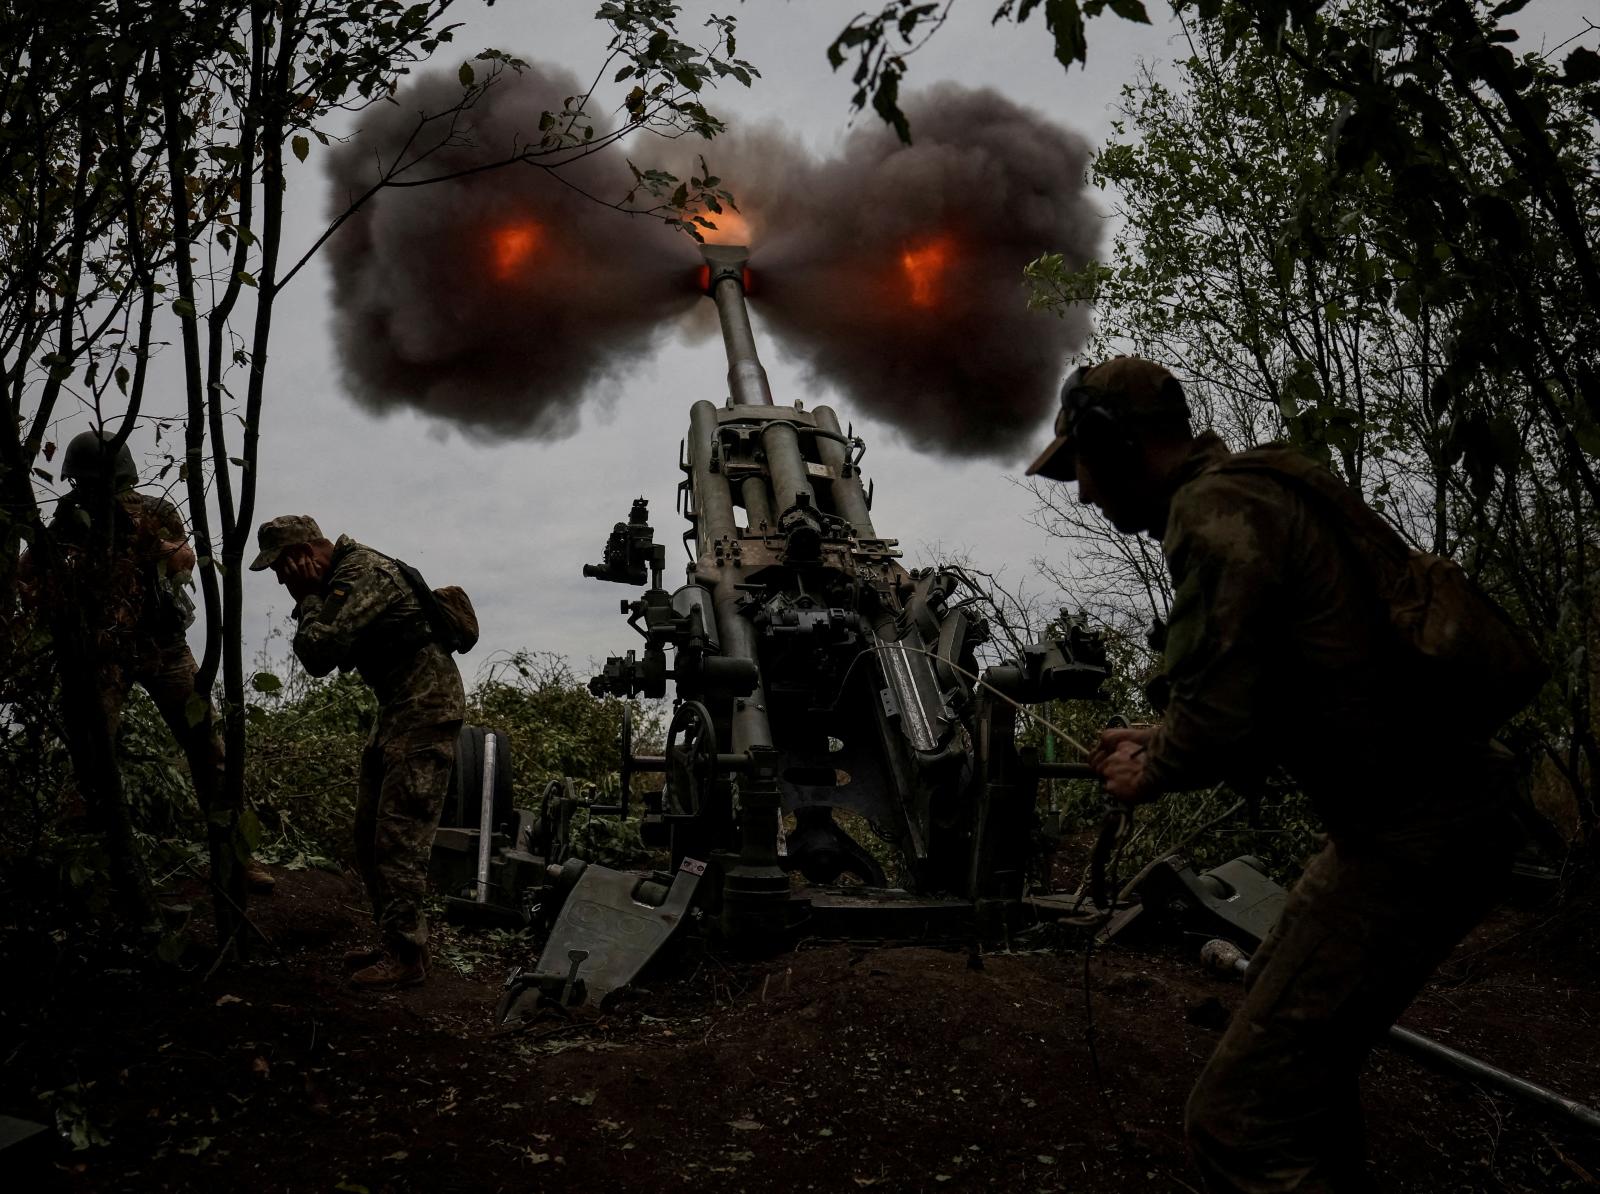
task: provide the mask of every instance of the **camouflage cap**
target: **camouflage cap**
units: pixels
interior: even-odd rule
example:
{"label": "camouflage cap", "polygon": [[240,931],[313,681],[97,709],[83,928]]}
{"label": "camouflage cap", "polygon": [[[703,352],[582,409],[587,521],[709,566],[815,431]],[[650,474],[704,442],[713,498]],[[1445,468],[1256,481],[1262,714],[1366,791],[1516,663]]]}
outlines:
{"label": "camouflage cap", "polygon": [[1092,406],[1100,406],[1119,419],[1131,423],[1169,419],[1186,419],[1190,413],[1181,385],[1167,368],[1137,356],[1119,356],[1095,366],[1075,369],[1063,385],[1053,440],[1026,470],[1027,475],[1041,475],[1053,480],[1066,481],[1074,480],[1076,464],[1074,424],[1080,411]]}
{"label": "camouflage cap", "polygon": [[250,566],[251,570],[264,570],[272,566],[282,552],[292,546],[322,541],[326,539],[316,521],[309,515],[283,515],[264,522],[258,529],[258,540],[259,554]]}

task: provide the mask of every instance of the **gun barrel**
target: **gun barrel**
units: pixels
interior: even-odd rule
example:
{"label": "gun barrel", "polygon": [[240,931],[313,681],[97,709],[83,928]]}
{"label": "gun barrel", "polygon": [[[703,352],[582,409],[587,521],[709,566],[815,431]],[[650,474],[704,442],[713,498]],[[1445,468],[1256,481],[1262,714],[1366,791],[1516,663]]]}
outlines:
{"label": "gun barrel", "polygon": [[730,394],[735,405],[773,405],[773,397],[766,372],[759,359],[745,300],[745,282],[748,248],[744,246],[703,245],[702,254],[709,268],[708,291],[716,304],[728,362]]}

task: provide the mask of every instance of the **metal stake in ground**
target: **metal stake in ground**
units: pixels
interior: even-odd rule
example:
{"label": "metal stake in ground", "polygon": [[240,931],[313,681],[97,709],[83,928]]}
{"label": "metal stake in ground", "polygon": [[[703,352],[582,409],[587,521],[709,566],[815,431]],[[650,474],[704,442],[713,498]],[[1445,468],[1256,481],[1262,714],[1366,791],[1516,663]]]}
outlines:
{"label": "metal stake in ground", "polygon": [[[1435,1069],[1482,1082],[1524,1101],[1542,1108],[1591,1135],[1600,1136],[1600,1113],[1590,1107],[1423,1035],[1396,1025],[1388,1030],[1388,1042],[1391,1047]],[[1215,938],[1203,947],[1200,956],[1203,967],[1220,974],[1245,973],[1249,967],[1249,958],[1234,943]]]}

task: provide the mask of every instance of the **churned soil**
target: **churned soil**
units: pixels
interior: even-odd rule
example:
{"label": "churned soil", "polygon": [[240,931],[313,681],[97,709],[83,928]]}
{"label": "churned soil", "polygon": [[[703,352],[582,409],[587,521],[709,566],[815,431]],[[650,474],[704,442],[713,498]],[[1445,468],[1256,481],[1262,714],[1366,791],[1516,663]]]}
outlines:
{"label": "churned soil", "polygon": [[[1205,976],[1179,943],[1098,948],[1085,966],[1081,937],[1042,928],[974,961],[967,947],[807,941],[760,961],[732,961],[691,942],[599,1017],[543,1020],[510,1034],[490,1022],[506,965],[530,947],[444,930],[433,979],[414,991],[358,996],[343,985],[342,951],[366,940],[360,886],[329,872],[282,872],[276,895],[253,902],[251,915],[273,942],[248,963],[214,972],[92,955],[38,933],[0,937],[6,980],[0,1031],[0,1112],[77,1128],[84,1150],[59,1137],[24,1167],[1,1154],[8,1189],[272,1191],[722,1190],[913,1191],[991,1187],[1025,1191],[1196,1190],[1180,1131],[1184,1099],[1239,994],[1236,984]],[[1600,1097],[1600,933],[1561,938],[1529,911],[1507,910],[1479,929],[1406,1017],[1405,1023],[1594,1105]],[[1386,1191],[1585,1191],[1600,1186],[1600,1144],[1507,1099],[1379,1050],[1363,1084],[1374,1169]]]}

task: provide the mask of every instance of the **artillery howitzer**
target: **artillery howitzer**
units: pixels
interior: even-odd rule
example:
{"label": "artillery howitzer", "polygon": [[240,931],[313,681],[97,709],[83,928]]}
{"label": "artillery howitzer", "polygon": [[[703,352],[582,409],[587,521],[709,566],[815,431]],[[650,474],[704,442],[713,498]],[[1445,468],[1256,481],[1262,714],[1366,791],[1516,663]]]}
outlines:
{"label": "artillery howitzer", "polygon": [[[612,531],[587,577],[645,588],[621,607],[643,647],[609,659],[589,687],[602,696],[674,698],[662,755],[638,755],[624,722],[620,798],[588,812],[627,818],[636,774],[662,773],[661,789],[643,797],[642,837],[671,853],[673,871],[648,880],[593,865],[564,879],[568,894],[537,973],[513,981],[566,1001],[611,989],[642,966],[691,905],[713,915],[723,936],[738,947],[761,948],[803,923],[809,931],[921,933],[939,920],[989,926],[1020,906],[1042,843],[1035,803],[1041,777],[1089,774],[1082,766],[1043,763],[1016,743],[1019,707],[1097,695],[1108,671],[1103,643],[1079,623],[1066,619],[1053,636],[981,671],[975,651],[988,637],[988,625],[961,596],[962,577],[955,570],[906,570],[895,540],[878,534],[859,466],[864,446],[827,406],[776,405],[756,350],[745,302],[747,249],[706,245],[701,280],[718,310],[729,366],[728,403],[695,402],[680,459],[679,511],[689,522],[687,582],[670,591],[664,583],[666,549],[657,543],[643,497]],[[855,814],[903,860],[898,889],[869,850],[835,819],[836,810]],[[540,862],[531,840],[542,831],[550,848],[549,815],[525,815],[512,857],[497,854],[499,864]],[[548,908],[559,861],[547,854],[526,886]]]}
{"label": "artillery howitzer", "polygon": [[[949,921],[976,935],[1017,911],[1075,921],[1103,940],[1154,927],[1209,940],[1202,960],[1221,973],[1240,972],[1282,911],[1286,895],[1248,855],[1200,872],[1177,854],[1154,859],[1120,894],[1101,877],[1087,918],[1076,918],[1086,895],[1028,894],[1029,867],[1039,859],[1037,787],[1043,777],[1090,777],[1085,765],[1042,763],[1016,743],[1016,721],[1022,705],[1096,696],[1108,672],[1103,644],[1076,622],[979,673],[976,655],[988,628],[957,595],[963,579],[955,570],[906,571],[894,540],[878,536],[859,468],[863,446],[828,407],[775,406],[747,319],[745,248],[707,246],[704,286],[717,305],[730,366],[728,403],[695,402],[681,460],[680,512],[689,520],[687,583],[670,592],[664,585],[665,559],[641,497],[606,539],[601,564],[584,566],[584,576],[646,588],[621,608],[645,645],[609,660],[589,685],[595,695],[675,697],[663,754],[638,755],[624,715],[619,799],[610,804],[556,781],[535,812],[510,808],[508,755],[473,727],[464,730],[451,809],[435,850],[436,873],[457,878],[478,868],[458,909],[494,909],[522,924],[539,908],[560,909],[536,968],[509,976],[497,1015],[510,1019],[545,1001],[563,1006],[598,1001],[633,978],[693,911],[714,912],[724,938],[741,947],[772,945],[791,930],[909,936]],[[644,771],[663,774],[660,790],[644,794],[642,836],[671,853],[672,871],[640,875],[591,864],[575,854],[570,828],[577,815],[628,818],[633,777]],[[1595,1110],[1398,1026],[1390,1041],[1419,1059],[1509,1091],[1593,1133],[1600,1124]],[[888,889],[880,863],[833,818],[836,809],[855,814],[903,858],[905,889]]]}
{"label": "artillery howitzer", "polygon": [[[624,755],[625,780],[640,769],[665,771],[663,788],[648,797],[643,831],[673,854],[716,862],[722,889],[714,898],[725,935],[763,938],[815,913],[827,892],[791,893],[789,870],[825,886],[848,875],[871,888],[885,887],[885,875],[871,854],[834,819],[834,810],[854,812],[903,857],[910,892],[973,903],[1019,901],[1035,845],[1038,763],[1016,748],[1016,705],[1095,696],[1107,674],[1103,645],[1079,625],[980,675],[974,651],[989,635],[986,623],[957,598],[961,579],[954,571],[904,569],[895,541],[877,533],[859,467],[863,446],[828,407],[776,406],[756,351],[745,303],[746,249],[708,245],[702,282],[718,309],[729,365],[728,404],[694,403],[682,463],[679,510],[689,520],[687,583],[670,593],[662,585],[664,550],[653,542],[642,499],[611,535],[603,563],[585,574],[635,584],[648,568],[651,587],[623,608],[644,638],[643,651],[612,659],[590,685],[597,694],[663,696],[670,678],[676,696],[664,757]],[[782,834],[783,815],[794,817],[793,831]]]}

